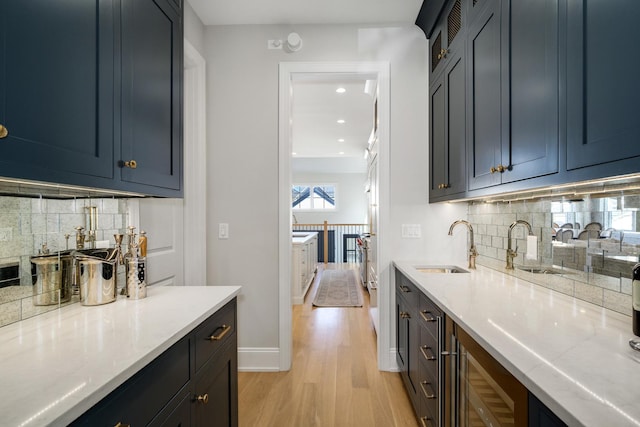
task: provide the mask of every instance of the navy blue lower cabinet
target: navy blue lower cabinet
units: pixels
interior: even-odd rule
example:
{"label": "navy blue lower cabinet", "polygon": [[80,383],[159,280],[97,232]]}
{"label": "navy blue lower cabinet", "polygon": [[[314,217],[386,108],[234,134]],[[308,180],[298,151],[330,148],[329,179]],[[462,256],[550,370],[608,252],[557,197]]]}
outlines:
{"label": "navy blue lower cabinet", "polygon": [[118,11],[113,0],[69,0],[65,1],[22,0],[0,2],[0,114],[0,176],[90,186],[104,186],[112,181],[114,174],[114,73],[116,61],[116,27]]}
{"label": "navy blue lower cabinet", "polygon": [[236,300],[233,299],[192,331],[72,423],[71,427],[112,427],[118,425],[161,427],[238,427],[237,337],[236,330]]}
{"label": "navy blue lower cabinet", "polygon": [[[636,24],[640,13],[640,2],[633,0],[568,0],[567,15],[567,169],[571,170],[640,156],[640,123],[637,112],[640,95],[640,80],[637,75],[640,64],[637,42],[640,38],[640,27]],[[636,172],[640,169],[636,163],[631,170],[619,170],[618,173]]]}
{"label": "navy blue lower cabinet", "polygon": [[567,425],[563,422],[551,411],[531,393],[529,393],[528,406],[528,416],[529,420],[528,427],[566,427]]}
{"label": "navy blue lower cabinet", "polygon": [[72,426],[102,426],[109,427],[117,425],[147,425],[171,402],[177,392],[188,387],[191,377],[190,359],[192,340],[186,337],[174,345],[126,382],[119,387],[72,424]]}

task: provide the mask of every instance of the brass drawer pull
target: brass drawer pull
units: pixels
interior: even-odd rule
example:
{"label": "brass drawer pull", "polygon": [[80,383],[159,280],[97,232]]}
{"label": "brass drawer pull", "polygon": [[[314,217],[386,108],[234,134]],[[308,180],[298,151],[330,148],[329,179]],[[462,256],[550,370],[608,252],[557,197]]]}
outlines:
{"label": "brass drawer pull", "polygon": [[[426,310],[421,310],[420,313],[421,317],[427,322],[436,322],[437,320],[438,319],[430,314],[432,313]],[[426,316],[429,315],[429,317]]]}
{"label": "brass drawer pull", "polygon": [[0,126],[0,139],[2,139],[8,136],[8,130],[5,126],[1,125]]}
{"label": "brass drawer pull", "polygon": [[222,326],[216,329],[217,330],[221,328],[224,329],[217,335],[212,335],[207,339],[211,341],[216,341],[220,340],[231,330],[231,326],[229,325],[222,325]]}
{"label": "brass drawer pull", "polygon": [[130,425],[128,424],[124,424],[120,422],[119,422],[113,427],[130,427]]}
{"label": "brass drawer pull", "polygon": [[[435,355],[432,351],[431,348],[425,345],[426,346],[421,346],[420,349],[425,359],[429,361],[434,361],[436,360],[436,356]],[[427,352],[429,353],[431,354],[427,354]]]}
{"label": "brass drawer pull", "polygon": [[403,319],[411,318],[410,314],[407,312],[400,312],[400,317]]}
{"label": "brass drawer pull", "polygon": [[426,388],[428,385],[430,389],[431,388],[430,383],[429,383],[426,381],[422,381],[420,384],[422,390],[424,394],[427,399],[435,399],[436,397],[435,392],[432,391],[430,392],[427,391]]}
{"label": "brass drawer pull", "polygon": [[426,417],[421,417],[420,419],[422,426],[423,427],[433,427],[433,424],[431,423],[432,419],[425,416]]}
{"label": "brass drawer pull", "polygon": [[205,404],[209,403],[208,402],[209,398],[208,394],[203,394],[205,395],[200,395],[196,397],[197,402]]}
{"label": "brass drawer pull", "polygon": [[401,291],[405,293],[408,293],[412,291],[408,288],[409,287],[404,286],[401,285],[400,288]]}

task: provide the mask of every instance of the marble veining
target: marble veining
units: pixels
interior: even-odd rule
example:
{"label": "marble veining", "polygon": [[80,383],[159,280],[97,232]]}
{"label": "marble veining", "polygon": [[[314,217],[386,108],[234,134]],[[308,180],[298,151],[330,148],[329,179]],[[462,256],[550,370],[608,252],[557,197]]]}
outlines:
{"label": "marble veining", "polygon": [[628,341],[632,336],[630,317],[526,281],[522,277],[514,276],[482,266],[468,274],[421,274],[412,267],[425,262],[395,261],[394,265],[409,278],[429,297],[546,405],[570,426],[640,426],[640,353],[629,348]]}
{"label": "marble veining", "polygon": [[115,303],[89,307],[76,304],[0,328],[0,347],[2,351],[0,399],[0,417],[2,426],[28,427],[41,426],[65,426],[94,405],[220,308],[240,292],[240,286],[195,286],[191,287],[150,287],[147,299],[131,300],[121,297]]}

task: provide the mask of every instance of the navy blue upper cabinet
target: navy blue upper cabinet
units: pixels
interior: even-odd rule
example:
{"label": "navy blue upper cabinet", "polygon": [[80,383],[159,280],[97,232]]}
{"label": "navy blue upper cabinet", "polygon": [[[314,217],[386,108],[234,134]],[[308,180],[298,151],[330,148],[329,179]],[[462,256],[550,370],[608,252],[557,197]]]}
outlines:
{"label": "navy blue upper cabinet", "polygon": [[444,71],[436,81],[431,84],[430,95],[430,152],[431,164],[429,185],[430,190],[429,197],[434,199],[442,196],[463,193],[466,189],[466,172],[465,97],[465,75],[464,56],[462,52],[457,52],[452,57]]}
{"label": "navy blue upper cabinet", "polygon": [[482,8],[482,12],[471,22],[467,38],[467,85],[469,92],[467,107],[467,132],[469,176],[469,189],[481,188],[501,183],[500,171],[502,158],[502,107],[501,84],[503,76],[503,69],[501,61],[501,30],[502,26],[500,2],[496,0],[486,0],[479,3],[472,2],[470,7]]}
{"label": "navy blue upper cabinet", "polygon": [[468,78],[467,83],[470,93],[467,112],[469,181],[469,190],[492,186],[558,172],[559,137],[558,94],[558,61],[559,49],[558,26],[558,2],[553,0],[519,1],[471,0],[468,15],[471,23],[467,38]]}
{"label": "navy blue upper cabinet", "polygon": [[509,150],[503,150],[502,164],[508,166],[502,177],[502,183],[510,182],[559,172],[559,51],[559,2],[555,0],[512,0],[504,3],[510,24],[508,28],[508,54],[502,59],[508,65],[509,79],[503,79],[503,98],[508,110],[503,113],[507,115],[509,127],[503,126],[504,145],[509,145]]}
{"label": "navy blue upper cabinet", "polygon": [[[157,187],[151,192],[163,195],[180,195],[182,180],[182,110],[183,34],[181,14],[175,9],[175,0],[122,0],[122,137],[121,172],[122,180],[129,183]],[[135,161],[135,167],[131,167],[131,161]]]}
{"label": "navy blue upper cabinet", "polygon": [[568,0],[567,33],[567,166],[569,170],[640,156],[640,121],[638,117],[638,101],[640,97],[640,80],[637,75],[640,68],[640,54],[638,48],[640,37],[640,2],[636,0]]}
{"label": "navy blue upper cabinet", "polygon": [[[0,145],[0,176],[160,196],[180,197],[182,193],[182,48],[183,38],[181,0],[21,0],[0,2]],[[1,139],[4,128],[8,134]]]}
{"label": "navy blue upper cabinet", "polygon": [[115,11],[112,0],[73,0],[61,1],[39,0],[0,1],[0,124],[7,129],[8,135],[0,141],[0,176],[92,186],[105,185],[101,178],[112,179],[114,174],[114,107]]}
{"label": "navy blue upper cabinet", "polygon": [[464,32],[462,10],[462,0],[451,0],[443,11],[442,17],[433,31],[429,46],[429,53],[430,62],[429,71],[431,75],[436,75],[442,71],[452,56],[455,56],[457,50],[462,49],[464,45]]}

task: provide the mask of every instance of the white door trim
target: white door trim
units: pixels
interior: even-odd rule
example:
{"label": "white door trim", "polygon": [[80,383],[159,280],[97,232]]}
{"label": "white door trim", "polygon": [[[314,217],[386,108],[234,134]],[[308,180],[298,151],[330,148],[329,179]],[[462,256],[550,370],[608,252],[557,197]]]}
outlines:
{"label": "white door trim", "polygon": [[183,149],[184,161],[183,165],[184,211],[184,284],[192,286],[197,285],[206,285],[206,262],[207,258],[206,245],[206,212],[207,208],[206,189],[207,175],[206,158],[206,61],[187,39],[184,39],[184,144]]}
{"label": "white door trim", "polygon": [[281,62],[279,66],[279,238],[278,246],[279,264],[279,330],[280,370],[285,371],[291,369],[292,355],[292,308],[291,285],[291,238],[292,220],[290,212],[291,194],[291,122],[292,76],[297,73],[357,73],[377,75],[379,88],[378,101],[379,126],[378,131],[379,140],[378,163],[379,185],[378,248],[378,257],[376,269],[378,273],[378,317],[378,367],[382,370],[390,370],[395,366],[390,357],[391,319],[389,280],[389,269],[390,261],[385,236],[388,232],[389,210],[389,133],[390,111],[390,68],[388,62]]}

